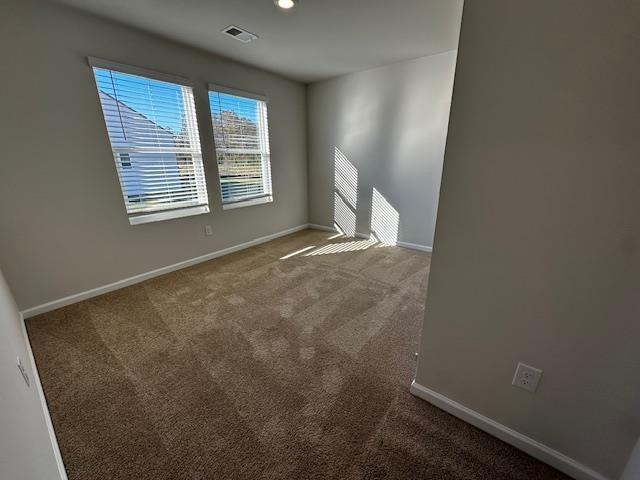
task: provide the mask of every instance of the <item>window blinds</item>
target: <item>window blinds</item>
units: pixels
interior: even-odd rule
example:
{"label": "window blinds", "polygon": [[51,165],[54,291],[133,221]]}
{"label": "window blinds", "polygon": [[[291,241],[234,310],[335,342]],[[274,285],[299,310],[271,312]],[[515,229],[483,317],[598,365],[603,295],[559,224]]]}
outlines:
{"label": "window blinds", "polygon": [[230,204],[263,198],[266,202],[272,199],[272,190],[268,131],[267,108],[266,100],[223,91],[212,85],[209,92],[209,101],[212,118],[221,191],[223,204]]}
{"label": "window blinds", "polygon": [[[201,150],[192,89],[188,86],[93,66],[100,99],[127,212],[131,218],[147,213],[207,206],[208,202]],[[171,217],[181,216],[174,212]]]}

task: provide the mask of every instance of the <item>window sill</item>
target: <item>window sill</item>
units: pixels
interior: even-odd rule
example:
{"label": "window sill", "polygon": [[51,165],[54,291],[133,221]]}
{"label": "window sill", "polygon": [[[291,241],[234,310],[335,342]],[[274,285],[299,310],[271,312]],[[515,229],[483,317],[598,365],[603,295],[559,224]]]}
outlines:
{"label": "window sill", "polygon": [[155,222],[196,215],[209,213],[209,209],[208,205],[203,205],[205,206],[190,207],[168,211],[156,212],[129,217],[129,224],[134,225]]}
{"label": "window sill", "polygon": [[269,203],[273,202],[273,196],[266,196],[254,199],[250,199],[243,201],[235,202],[233,203],[223,204],[223,210],[227,210],[244,207]]}

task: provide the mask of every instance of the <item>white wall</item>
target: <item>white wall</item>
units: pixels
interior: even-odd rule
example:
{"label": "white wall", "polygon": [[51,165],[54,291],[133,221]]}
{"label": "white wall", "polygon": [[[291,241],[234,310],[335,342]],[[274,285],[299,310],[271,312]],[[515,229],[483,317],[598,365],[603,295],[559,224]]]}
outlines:
{"label": "white wall", "polygon": [[[596,0],[545,0],[533,1],[489,0],[465,3],[424,328],[416,380],[423,385],[579,461],[613,479],[618,478],[640,433],[640,350],[637,343],[640,336],[640,88],[639,35],[640,4],[631,1],[607,2]],[[539,390],[534,395],[510,385],[518,360],[545,370]]]}
{"label": "white wall", "polygon": [[[42,409],[34,382],[33,372],[23,335],[20,315],[3,276],[0,271],[0,477],[4,480],[56,480],[60,478]],[[31,384],[30,388],[25,383],[17,367],[17,357],[20,357],[27,371]]]}
{"label": "white wall", "polygon": [[640,439],[639,439],[629,459],[623,475],[621,480],[636,480],[640,478]]}
{"label": "white wall", "polygon": [[338,147],[358,171],[357,232],[369,234],[372,197],[372,189],[376,188],[399,214],[399,240],[432,247],[435,221],[456,58],[456,51],[439,54],[352,74],[310,85],[308,93],[309,135],[309,214],[311,223],[332,226],[334,218],[334,148]]}
{"label": "white wall", "polygon": [[[26,0],[4,0],[0,9],[0,55],[2,59],[0,135],[2,146],[0,166],[0,262],[21,310],[293,227],[307,222],[306,87],[300,83],[92,17],[49,2]],[[192,79],[212,213],[150,224],[130,226],[127,219],[94,79],[85,57],[94,56]],[[274,203],[222,211],[206,87],[209,82],[268,95]],[[204,225],[213,225],[214,236],[204,237]]]}

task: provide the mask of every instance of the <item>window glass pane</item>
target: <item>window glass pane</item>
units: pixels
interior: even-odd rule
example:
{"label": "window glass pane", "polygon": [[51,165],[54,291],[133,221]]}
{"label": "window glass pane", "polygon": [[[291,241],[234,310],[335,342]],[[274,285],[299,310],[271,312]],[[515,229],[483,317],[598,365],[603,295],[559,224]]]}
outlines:
{"label": "window glass pane", "polygon": [[272,197],[268,131],[267,106],[265,101],[210,90],[209,95],[221,189],[223,203],[233,203],[263,197]]}
{"label": "window glass pane", "polygon": [[127,212],[133,214],[199,206],[208,204],[200,144],[192,88],[185,86],[102,68],[94,68],[95,78]]}

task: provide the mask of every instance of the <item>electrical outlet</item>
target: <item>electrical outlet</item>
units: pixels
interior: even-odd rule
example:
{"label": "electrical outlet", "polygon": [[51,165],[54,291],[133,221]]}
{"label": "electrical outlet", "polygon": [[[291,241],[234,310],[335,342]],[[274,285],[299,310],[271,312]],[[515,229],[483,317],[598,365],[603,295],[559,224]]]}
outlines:
{"label": "electrical outlet", "polygon": [[28,388],[30,385],[30,379],[26,370],[21,361],[20,357],[17,357],[17,366]]}
{"label": "electrical outlet", "polygon": [[522,363],[518,363],[515,374],[513,378],[512,385],[519,387],[531,392],[535,392],[537,388],[542,375],[543,371],[534,367]]}
{"label": "electrical outlet", "polygon": [[211,225],[206,225],[205,228],[205,236],[209,236],[213,235],[213,230]]}

